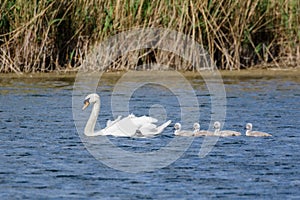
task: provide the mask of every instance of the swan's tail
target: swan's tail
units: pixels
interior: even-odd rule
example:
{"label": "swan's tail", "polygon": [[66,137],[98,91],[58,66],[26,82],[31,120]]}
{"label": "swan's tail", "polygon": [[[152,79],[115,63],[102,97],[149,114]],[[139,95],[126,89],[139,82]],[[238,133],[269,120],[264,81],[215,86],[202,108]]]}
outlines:
{"label": "swan's tail", "polygon": [[157,133],[155,134],[160,134],[166,127],[170,125],[172,121],[170,120],[168,120],[168,121],[161,125],[162,126],[157,127]]}
{"label": "swan's tail", "polygon": [[[165,123],[158,127],[156,125],[149,123],[151,124],[146,124],[137,130],[140,134],[141,135],[147,137],[151,137],[161,133],[171,122],[171,120],[170,120],[166,122]],[[139,135],[138,133],[137,135]]]}

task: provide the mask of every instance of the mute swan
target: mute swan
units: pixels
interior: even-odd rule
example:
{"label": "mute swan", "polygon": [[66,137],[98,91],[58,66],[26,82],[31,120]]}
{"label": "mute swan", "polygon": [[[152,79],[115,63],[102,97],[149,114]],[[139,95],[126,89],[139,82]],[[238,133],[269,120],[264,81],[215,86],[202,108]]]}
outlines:
{"label": "mute swan", "polygon": [[247,123],[246,126],[246,136],[261,137],[265,137],[272,136],[271,134],[263,132],[256,131],[252,131],[252,125],[251,123]]}
{"label": "mute swan", "polygon": [[191,131],[181,130],[181,124],[179,123],[175,123],[174,127],[175,131],[174,130],[174,135],[179,136],[193,136],[194,133]]}
{"label": "mute swan", "polygon": [[194,132],[194,136],[212,136],[215,134],[212,132],[204,130],[200,130],[200,124],[198,123],[194,123],[193,127],[194,129],[193,134]]}
{"label": "mute swan", "polygon": [[239,136],[242,134],[239,132],[229,130],[225,130],[221,131],[220,130],[221,125],[220,122],[216,121],[214,124],[214,130],[215,128],[214,136],[226,137],[231,136]]}
{"label": "mute swan", "polygon": [[93,108],[84,130],[84,134],[87,136],[101,136],[110,135],[124,137],[130,137],[138,135],[139,136],[144,136],[144,137],[157,135],[163,131],[171,122],[171,119],[158,127],[153,123],[157,123],[157,119],[150,117],[146,116],[136,117],[135,115],[131,114],[126,117],[122,118],[119,116],[116,120],[112,121],[107,121],[107,125],[104,129],[94,132],[95,125],[97,120],[100,109],[100,98],[98,94],[94,93],[85,97],[84,104],[82,110],[84,110],[91,104],[93,104]]}

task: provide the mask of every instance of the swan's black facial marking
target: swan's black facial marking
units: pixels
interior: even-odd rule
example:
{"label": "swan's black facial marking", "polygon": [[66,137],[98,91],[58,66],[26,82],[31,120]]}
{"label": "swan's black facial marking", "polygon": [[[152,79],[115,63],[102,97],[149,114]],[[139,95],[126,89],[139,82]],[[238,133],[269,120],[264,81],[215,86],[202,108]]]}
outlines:
{"label": "swan's black facial marking", "polygon": [[89,98],[87,99],[85,99],[83,103],[86,105],[86,104],[90,104],[89,100],[91,99]]}
{"label": "swan's black facial marking", "polygon": [[85,100],[84,100],[83,104],[84,102],[84,107],[83,105],[82,110],[84,110],[89,106],[90,102],[89,103],[90,98],[89,98]]}

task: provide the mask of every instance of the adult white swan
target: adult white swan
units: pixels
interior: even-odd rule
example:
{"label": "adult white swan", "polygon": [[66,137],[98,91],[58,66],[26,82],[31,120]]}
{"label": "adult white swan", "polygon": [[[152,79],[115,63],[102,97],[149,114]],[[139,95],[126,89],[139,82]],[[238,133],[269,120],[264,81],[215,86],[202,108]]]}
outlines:
{"label": "adult white swan", "polygon": [[171,123],[171,119],[158,127],[155,124],[158,120],[154,118],[146,116],[136,117],[135,115],[131,114],[126,117],[122,118],[119,116],[116,120],[112,121],[108,120],[105,128],[95,132],[94,130],[100,109],[100,98],[98,94],[94,93],[85,97],[84,104],[82,110],[86,109],[90,104],[93,104],[93,108],[84,130],[84,134],[87,136],[101,136],[110,135],[122,137],[131,137],[136,135],[145,137],[152,136],[159,134]]}

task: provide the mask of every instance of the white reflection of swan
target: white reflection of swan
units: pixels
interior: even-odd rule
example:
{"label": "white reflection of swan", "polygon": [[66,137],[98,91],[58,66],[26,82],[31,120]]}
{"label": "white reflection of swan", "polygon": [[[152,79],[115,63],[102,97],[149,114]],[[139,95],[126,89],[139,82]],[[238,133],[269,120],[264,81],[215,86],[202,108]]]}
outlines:
{"label": "white reflection of swan", "polygon": [[171,119],[158,127],[155,124],[158,120],[154,118],[146,116],[136,117],[135,115],[131,114],[123,118],[120,115],[116,120],[112,121],[108,120],[105,128],[98,131],[94,132],[95,126],[98,116],[100,109],[100,96],[94,93],[86,96],[82,110],[86,109],[90,104],[93,104],[93,108],[84,130],[84,134],[87,136],[101,136],[110,135],[122,137],[142,136],[144,137],[153,136],[161,133],[171,122]]}
{"label": "white reflection of swan", "polygon": [[246,136],[261,137],[265,137],[272,136],[271,134],[263,132],[257,131],[252,131],[252,125],[251,123],[247,123],[246,126]]}
{"label": "white reflection of swan", "polygon": [[229,130],[225,130],[221,131],[220,130],[221,125],[220,122],[216,121],[214,124],[214,130],[215,128],[214,136],[226,137],[231,136],[239,136],[242,134],[239,132]]}

